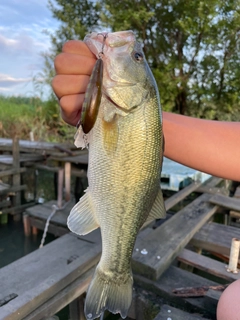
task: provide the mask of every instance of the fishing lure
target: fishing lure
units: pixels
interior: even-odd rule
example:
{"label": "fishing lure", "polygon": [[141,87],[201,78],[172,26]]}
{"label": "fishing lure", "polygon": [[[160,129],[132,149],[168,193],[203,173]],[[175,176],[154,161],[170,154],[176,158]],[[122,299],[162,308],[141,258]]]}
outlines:
{"label": "fishing lure", "polygon": [[105,45],[105,41],[107,37],[107,33],[99,33],[98,36],[100,35],[104,37],[103,38],[102,51],[98,53],[98,58],[93,69],[90,79],[86,92],[85,97],[82,108],[81,115],[77,128],[82,125],[83,134],[87,134],[93,127],[96,121],[101,101],[102,92],[103,72],[103,60],[101,59],[103,54],[103,50]]}
{"label": "fishing lure", "polygon": [[102,89],[103,67],[103,62],[101,58],[99,58],[96,62],[96,63],[93,69],[90,79],[86,92],[85,97],[82,108],[81,115],[79,122],[77,126],[78,127],[81,125],[84,133],[87,134],[93,127],[97,118],[98,113],[100,104],[101,103]]}

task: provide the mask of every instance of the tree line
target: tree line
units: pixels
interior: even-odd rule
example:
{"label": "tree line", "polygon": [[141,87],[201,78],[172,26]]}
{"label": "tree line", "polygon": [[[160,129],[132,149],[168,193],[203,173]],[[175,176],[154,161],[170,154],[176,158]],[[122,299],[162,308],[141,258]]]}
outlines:
{"label": "tree line", "polygon": [[45,57],[46,61],[45,75],[52,74],[51,65],[54,56],[61,51],[63,43],[71,39],[83,39],[85,35],[91,31],[108,31],[133,30],[136,34],[138,39],[143,43],[145,55],[154,74],[159,90],[163,110],[204,118],[220,120],[240,120],[240,4],[240,0],[132,0],[126,0],[113,2],[109,0],[57,0],[53,1],[49,0],[49,7],[54,17],[62,22],[55,34],[51,34],[52,50],[51,54]]}

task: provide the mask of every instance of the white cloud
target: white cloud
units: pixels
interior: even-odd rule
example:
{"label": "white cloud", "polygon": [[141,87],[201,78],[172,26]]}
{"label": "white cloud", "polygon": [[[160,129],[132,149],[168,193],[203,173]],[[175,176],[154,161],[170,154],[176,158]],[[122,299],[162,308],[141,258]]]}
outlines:
{"label": "white cloud", "polygon": [[44,51],[49,48],[49,44],[48,41],[41,41],[26,33],[28,32],[25,31],[21,31],[13,37],[9,37],[2,34],[0,34],[0,54],[22,54],[26,54]]}
{"label": "white cloud", "polygon": [[9,75],[5,74],[0,74],[0,86],[3,90],[4,87],[5,89],[9,87],[15,86],[21,84],[26,83],[32,80],[30,79],[32,78],[15,78]]}
{"label": "white cloud", "polygon": [[0,0],[0,86],[0,92],[5,93],[14,94],[19,91],[22,95],[34,93],[34,89],[31,80],[32,77],[43,68],[43,59],[39,53],[50,51],[51,43],[49,37],[43,30],[53,33],[59,24],[57,20],[53,19],[50,11],[47,6],[48,0]]}

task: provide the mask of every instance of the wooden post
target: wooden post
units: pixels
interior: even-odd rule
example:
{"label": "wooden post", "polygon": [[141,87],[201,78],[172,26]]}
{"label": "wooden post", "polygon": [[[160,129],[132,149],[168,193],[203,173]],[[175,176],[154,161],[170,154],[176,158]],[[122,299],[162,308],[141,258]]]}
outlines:
{"label": "wooden post", "polygon": [[71,164],[70,162],[66,162],[65,165],[65,200],[66,202],[70,200],[71,192]]}
{"label": "wooden post", "polygon": [[82,295],[76,299],[69,304],[70,318],[72,320],[86,320],[84,313],[84,295]]}
{"label": "wooden post", "polygon": [[59,168],[58,177],[58,195],[57,204],[60,209],[62,207],[63,193],[63,184],[64,174],[64,170],[62,167],[60,170]]}
{"label": "wooden post", "polygon": [[24,234],[26,236],[30,236],[31,234],[31,227],[29,215],[25,214],[23,216]]}
{"label": "wooden post", "polygon": [[227,268],[228,273],[229,272],[238,273],[238,269],[237,269],[239,253],[240,244],[240,240],[236,238],[233,238],[232,240],[230,253],[229,264]]}
{"label": "wooden post", "polygon": [[33,235],[37,235],[38,234],[38,230],[37,227],[33,226],[32,229],[32,233]]}
{"label": "wooden post", "polygon": [[[19,143],[19,139],[15,136],[13,139],[12,149],[13,161],[13,168],[15,169],[19,169],[20,167],[20,160]],[[20,173],[18,173],[13,175],[12,182],[13,186],[20,186],[21,182],[21,177]],[[13,207],[18,206],[21,204],[21,193],[17,191],[13,199]],[[14,220],[18,220],[20,219],[20,215],[19,214],[15,216],[14,215]],[[12,213],[14,214],[14,207]]]}

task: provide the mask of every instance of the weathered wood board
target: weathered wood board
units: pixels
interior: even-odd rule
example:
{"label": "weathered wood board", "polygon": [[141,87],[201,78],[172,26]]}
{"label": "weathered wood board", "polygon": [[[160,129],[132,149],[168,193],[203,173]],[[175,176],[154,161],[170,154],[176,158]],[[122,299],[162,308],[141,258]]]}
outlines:
{"label": "weathered wood board", "polygon": [[230,197],[222,195],[214,195],[209,199],[209,203],[210,202],[217,205],[224,207],[228,209],[238,211],[240,212],[240,199],[232,197]]}
{"label": "weathered wood board", "polygon": [[0,188],[0,195],[3,195],[8,193],[21,191],[27,189],[27,185],[11,186],[9,184],[9,187],[6,187],[6,186],[2,188]]}
{"label": "weathered wood board", "polygon": [[154,281],[140,275],[134,274],[134,279],[135,283],[146,289],[151,291],[157,294],[164,299],[168,301],[168,303],[173,303],[177,306],[182,307],[190,312],[208,313],[208,317],[214,311],[208,312],[205,308],[204,301],[204,297],[196,298],[184,298],[176,296],[172,291],[177,288],[186,287],[190,287],[210,286],[217,285],[217,283],[201,277],[197,275],[173,266],[170,266],[163,274],[158,280]]}
{"label": "weathered wood board", "polygon": [[239,185],[236,189],[234,196],[236,198],[240,198],[240,187]]}
{"label": "weathered wood board", "polygon": [[100,257],[101,249],[101,243],[96,243],[89,241],[85,241],[70,233],[52,242],[41,249],[37,250],[26,256],[5,267],[0,270],[0,300],[12,293],[18,294],[18,296],[0,308],[0,318],[6,320],[16,320],[23,319],[37,308],[50,299],[79,277],[97,263]]}
{"label": "weathered wood board", "polygon": [[215,252],[221,254],[229,256],[232,238],[240,238],[240,229],[234,227],[211,222],[212,223],[205,224],[194,236],[189,243],[199,248],[201,248],[211,252]]}
{"label": "weathered wood board", "polygon": [[51,298],[37,308],[22,320],[42,320],[46,318],[51,316],[56,313],[83,294],[87,289],[95,269],[95,266],[84,273],[78,278],[65,287]]}
{"label": "weathered wood board", "polygon": [[16,174],[26,172],[26,168],[11,168],[13,169],[3,170],[5,171],[0,171],[0,178],[7,176]]}
{"label": "weathered wood board", "polygon": [[162,305],[160,313],[153,319],[156,320],[165,320],[169,319],[184,320],[207,320],[207,319],[198,314],[191,314],[185,311],[183,311],[168,305]]}
{"label": "weathered wood board", "polygon": [[[46,142],[36,141],[23,140],[19,140],[20,151],[23,152],[37,152],[49,154],[51,152],[55,152],[58,147],[62,149],[76,149],[76,147],[72,144],[63,144]],[[12,139],[2,138],[0,138],[0,150],[3,151],[11,151],[12,149]]]}
{"label": "weathered wood board", "polygon": [[175,205],[185,198],[187,196],[198,189],[201,184],[201,182],[194,182],[190,184],[190,185],[179,191],[167,199],[165,201],[165,205],[166,211],[170,209]]}
{"label": "weathered wood board", "polygon": [[[42,220],[45,222],[53,211],[53,206],[57,206],[57,201],[53,200],[52,200],[45,203],[36,205],[32,207],[27,209],[26,212],[30,217],[34,217]],[[74,201],[70,201],[67,205],[67,206],[60,210],[57,210],[53,217],[52,216],[51,223],[57,224],[61,226],[67,227],[67,218],[71,210],[75,203]]]}
{"label": "weathered wood board", "polygon": [[152,279],[158,279],[161,274],[165,271],[193,236],[212,216],[217,211],[217,206],[207,203],[211,195],[203,194],[187,206],[181,210],[159,227],[152,232],[144,239],[137,238],[133,253],[132,263],[134,272],[138,273]]}
{"label": "weathered wood board", "polygon": [[65,157],[67,156],[61,157],[52,156],[48,159],[53,160],[57,160],[65,162],[69,162],[77,164],[88,164],[88,153],[83,153],[85,154],[75,156],[71,156]]}
{"label": "weathered wood board", "polygon": [[[20,163],[25,162],[31,162],[42,161],[46,158],[42,155],[38,154],[21,154],[19,159]],[[3,164],[12,165],[13,163],[13,156],[11,155],[0,155],[0,163]]]}
{"label": "weathered wood board", "polygon": [[183,249],[183,251],[179,254],[178,259],[180,261],[196,268],[200,270],[202,270],[217,277],[228,280],[230,282],[234,281],[240,278],[240,275],[227,272],[226,264],[210,258],[189,250],[185,249]]}

